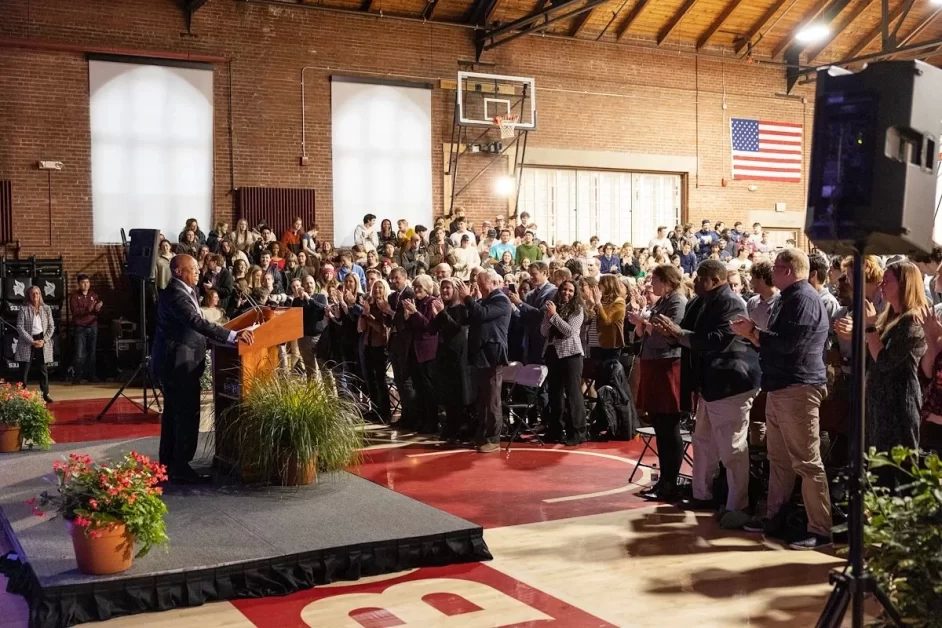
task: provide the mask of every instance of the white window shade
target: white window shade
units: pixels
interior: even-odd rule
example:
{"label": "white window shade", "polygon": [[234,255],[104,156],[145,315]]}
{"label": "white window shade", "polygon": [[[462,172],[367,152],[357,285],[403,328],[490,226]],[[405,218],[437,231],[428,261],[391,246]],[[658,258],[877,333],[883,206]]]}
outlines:
{"label": "white window shade", "polygon": [[211,228],[213,171],[213,73],[211,69],[89,60],[90,123],[92,155],[93,240],[97,244],[121,242],[120,228],[158,228],[174,243],[187,218],[196,218],[205,234]]}
{"label": "white window shade", "polygon": [[432,216],[431,89],[427,88],[347,81],[334,77],[331,84],[332,104],[332,146],[334,242],[340,246],[352,246],[354,229],[367,213],[392,220],[395,229],[396,219],[405,218],[411,226],[422,224],[431,228]]}
{"label": "white window shade", "polygon": [[586,242],[593,236],[598,236],[602,242],[622,243],[631,242],[637,247],[644,247],[656,234],[656,226],[666,226],[670,229],[681,220],[682,175],[666,173],[635,173],[624,171],[599,171],[527,167],[523,172],[518,207],[519,212],[528,212],[538,228],[539,235],[552,245],[572,242],[576,240]]}

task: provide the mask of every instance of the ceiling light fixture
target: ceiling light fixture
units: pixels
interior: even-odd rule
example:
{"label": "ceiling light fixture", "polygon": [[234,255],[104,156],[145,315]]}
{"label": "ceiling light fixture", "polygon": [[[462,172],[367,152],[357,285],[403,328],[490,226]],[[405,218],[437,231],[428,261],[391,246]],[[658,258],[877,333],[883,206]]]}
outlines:
{"label": "ceiling light fixture", "polygon": [[801,28],[795,35],[795,40],[800,43],[807,44],[815,43],[823,41],[831,34],[831,30],[827,25],[818,23],[812,23]]}

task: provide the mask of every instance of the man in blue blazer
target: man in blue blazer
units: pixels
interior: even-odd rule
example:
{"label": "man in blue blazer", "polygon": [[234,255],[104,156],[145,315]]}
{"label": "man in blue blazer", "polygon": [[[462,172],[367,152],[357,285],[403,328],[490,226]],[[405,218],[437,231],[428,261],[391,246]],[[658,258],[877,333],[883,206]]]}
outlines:
{"label": "man in blue blazer", "polygon": [[528,268],[533,284],[532,290],[522,300],[516,292],[509,293],[509,299],[515,307],[514,316],[519,316],[524,322],[526,332],[525,336],[526,340],[525,364],[544,364],[543,351],[546,339],[541,332],[541,323],[545,314],[545,305],[554,298],[557,290],[556,286],[548,280],[548,265],[544,262],[534,262]]}
{"label": "man in blue blazer", "polygon": [[726,265],[717,260],[705,260],[698,266],[695,281],[699,299],[702,303],[691,330],[684,330],[668,319],[659,317],[653,322],[656,328],[675,337],[693,352],[695,388],[700,397],[693,443],[694,447],[693,494],[695,504],[703,504],[713,501],[712,486],[721,461],[725,467],[729,490],[722,525],[726,527],[739,527],[747,521],[749,471],[748,432],[750,409],[759,389],[761,375],[758,354],[748,341],[734,333],[728,322],[744,314],[745,308],[742,301],[728,285]]}
{"label": "man in blue blazer", "polygon": [[502,379],[500,368],[508,363],[507,337],[513,306],[501,290],[503,279],[494,270],[485,270],[476,274],[476,289],[481,299],[475,300],[466,284],[459,282],[459,293],[467,308],[469,324],[468,355],[474,374],[477,393],[476,405],[478,416],[477,435],[478,451],[482,453],[498,452],[502,419],[501,392]]}
{"label": "man in blue blazer", "polygon": [[208,477],[197,474],[189,464],[196,452],[200,417],[200,378],[205,368],[205,358],[208,339],[221,343],[243,342],[250,345],[254,340],[252,330],[231,331],[205,320],[200,309],[196,289],[199,279],[198,264],[192,256],[181,254],[174,257],[170,264],[172,279],[158,297],[155,334],[152,355],[152,370],[163,391],[164,397],[159,454],[160,462],[166,466],[172,483],[194,483],[206,481]]}

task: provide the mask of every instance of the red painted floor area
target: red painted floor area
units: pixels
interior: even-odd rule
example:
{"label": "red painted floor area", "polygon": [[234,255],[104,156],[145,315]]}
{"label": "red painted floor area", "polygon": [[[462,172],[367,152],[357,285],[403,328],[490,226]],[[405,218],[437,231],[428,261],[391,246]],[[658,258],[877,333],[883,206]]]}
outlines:
{"label": "red painted floor area", "polygon": [[100,399],[53,402],[49,407],[56,421],[52,424],[52,437],[58,443],[71,443],[76,442],[158,436],[160,431],[160,415],[155,412],[142,413],[140,407],[126,399],[120,398],[99,421],[95,419],[110,399]]}
{"label": "red painted floor area", "polygon": [[[233,605],[259,628],[306,628],[310,626],[326,626],[325,621],[345,615],[362,628],[383,628],[402,625],[535,627],[550,626],[608,627],[612,625],[592,615],[481,563],[424,568],[395,577],[374,582],[337,587],[318,587],[282,597],[231,601]],[[494,595],[495,590],[504,595]]]}
{"label": "red painted floor area", "polygon": [[593,443],[571,448],[559,446],[515,446],[508,457],[504,452],[484,454],[469,450],[444,451],[433,446],[413,446],[368,452],[363,463],[352,471],[370,480],[417,500],[488,528],[529,523],[629,509],[649,504],[634,494],[643,487],[636,483],[645,479],[640,472],[634,477],[636,484],[629,484],[628,479],[642,448],[641,441]]}

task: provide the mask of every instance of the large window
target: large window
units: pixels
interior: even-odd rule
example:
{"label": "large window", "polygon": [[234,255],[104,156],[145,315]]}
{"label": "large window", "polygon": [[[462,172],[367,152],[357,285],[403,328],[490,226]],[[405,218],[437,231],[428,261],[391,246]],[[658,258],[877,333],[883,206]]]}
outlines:
{"label": "large window", "polygon": [[528,212],[539,229],[539,236],[553,244],[587,240],[595,234],[604,242],[609,240],[619,245],[628,241],[643,247],[655,235],[657,226],[672,227],[680,221],[682,192],[682,175],[528,167],[524,168],[517,212]]}
{"label": "large window", "polygon": [[413,227],[418,224],[432,225],[431,88],[383,84],[373,84],[333,77],[331,87],[334,242],[344,246],[352,246],[354,230],[366,213],[394,220],[405,217]]}
{"label": "large window", "polygon": [[211,67],[183,67],[97,60],[89,60],[89,76],[93,224],[93,239],[96,244],[120,242],[120,228],[160,228],[168,239],[175,241],[187,218],[196,218],[205,233],[210,229],[213,176],[213,73]]}

